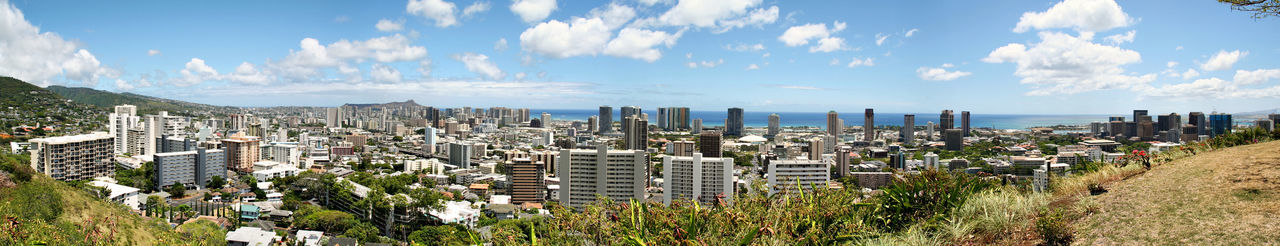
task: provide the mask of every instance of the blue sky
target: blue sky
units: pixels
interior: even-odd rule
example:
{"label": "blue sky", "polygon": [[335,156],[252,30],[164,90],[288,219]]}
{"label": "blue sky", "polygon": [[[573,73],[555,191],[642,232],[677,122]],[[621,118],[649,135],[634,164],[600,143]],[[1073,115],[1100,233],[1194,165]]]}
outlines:
{"label": "blue sky", "polygon": [[1115,1],[1108,0],[939,2],[867,1],[641,0],[637,1],[471,0],[353,1],[223,1],[201,2],[9,1],[0,11],[0,73],[43,85],[83,86],[219,105],[248,106],[304,105],[317,106],[408,100],[439,106],[496,106],[546,108],[593,108],[598,105],[686,106],[705,111],[738,106],[755,111],[855,111],[870,107],[882,112],[933,112],[950,109],[987,113],[1060,114],[1114,114],[1142,108],[1157,112],[1219,111],[1236,112],[1269,109],[1280,103],[1280,31],[1280,18],[1256,19],[1214,1]]}

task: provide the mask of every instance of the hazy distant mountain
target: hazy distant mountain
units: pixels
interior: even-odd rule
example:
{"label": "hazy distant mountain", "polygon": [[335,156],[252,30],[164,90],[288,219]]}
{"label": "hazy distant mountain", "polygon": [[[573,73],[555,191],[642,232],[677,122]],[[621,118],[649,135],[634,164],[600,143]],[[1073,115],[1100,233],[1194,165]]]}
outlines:
{"label": "hazy distant mountain", "polygon": [[345,104],[342,106],[347,106],[359,108],[370,107],[400,107],[404,106],[413,107],[422,106],[415,102],[411,99],[404,102],[393,102],[377,104],[378,103],[368,104]]}
{"label": "hazy distant mountain", "polygon": [[1234,113],[1234,115],[1247,116],[1268,115],[1266,114],[1280,113],[1280,108],[1276,108],[1274,109],[1261,110],[1257,111],[1245,112]]}

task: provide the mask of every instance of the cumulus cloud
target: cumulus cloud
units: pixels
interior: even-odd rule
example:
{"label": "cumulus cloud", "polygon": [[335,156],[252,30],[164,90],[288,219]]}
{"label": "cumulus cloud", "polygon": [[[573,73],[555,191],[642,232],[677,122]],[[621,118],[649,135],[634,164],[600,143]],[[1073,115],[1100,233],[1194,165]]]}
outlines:
{"label": "cumulus cloud", "polygon": [[760,68],[757,64],[750,64],[744,69],[747,70],[756,70]]}
{"label": "cumulus cloud", "polygon": [[834,21],[832,28],[827,28],[826,23],[813,23],[790,27],[781,35],[777,39],[782,42],[787,46],[792,47],[807,45],[813,40],[817,43],[809,48],[810,53],[841,51],[842,50],[849,50],[844,38],[831,36],[847,28],[847,23],[838,21]]}
{"label": "cumulus cloud", "polygon": [[707,61],[693,62],[693,61],[686,63],[686,66],[690,68],[713,68],[720,65],[724,63],[724,59],[720,59],[712,61]]}
{"label": "cumulus cloud", "polygon": [[151,49],[147,51],[147,55],[150,56],[152,56],[161,55],[161,51],[155,49]]}
{"label": "cumulus cloud", "polygon": [[264,85],[270,83],[271,79],[269,74],[256,68],[252,63],[244,62],[237,67],[233,73],[224,76],[226,80],[243,83],[252,84],[260,84]]}
{"label": "cumulus cloud", "polygon": [[361,41],[350,41],[344,39],[324,46],[317,40],[313,38],[306,38],[300,41],[300,50],[291,51],[289,55],[278,62],[270,63],[273,68],[287,78],[299,80],[323,77],[320,69],[337,67],[352,63],[361,63],[370,60],[381,63],[416,61],[423,59],[428,55],[425,47],[412,45],[409,39],[399,34],[384,36]]}
{"label": "cumulus cloud", "polygon": [[1260,69],[1256,70],[1238,70],[1233,79],[1233,81],[1240,85],[1253,85],[1262,83],[1274,79],[1280,78],[1280,69]]}
{"label": "cumulus cloud", "polygon": [[1071,94],[1106,89],[1126,89],[1140,87],[1156,78],[1156,74],[1150,74],[1137,76],[1126,73],[1122,66],[1141,62],[1141,56],[1138,52],[1117,47],[1093,43],[1091,33],[1082,33],[1079,37],[1057,32],[1039,32],[1041,41],[1029,46],[1017,43],[1012,43],[992,51],[982,61],[990,63],[1013,63],[1017,65],[1014,75],[1022,77],[1021,83],[1033,85],[1034,89],[1026,94],[1033,95]]}
{"label": "cumulus cloud", "polygon": [[867,58],[862,58],[862,59],[855,57],[847,64],[847,67],[852,68],[854,68],[862,66],[875,66],[874,59],[869,57]]}
{"label": "cumulus cloud", "polygon": [[730,51],[745,52],[751,51],[752,52],[762,51],[766,49],[766,48],[763,44],[759,43],[753,44],[740,43],[736,44],[726,44],[724,47],[725,49]]}
{"label": "cumulus cloud", "polygon": [[613,30],[621,27],[631,21],[636,15],[636,11],[632,8],[628,6],[615,3],[611,3],[607,5],[599,8],[592,9],[587,16],[588,19],[595,18],[601,19],[610,30]]}
{"label": "cumulus cloud", "polygon": [[951,64],[944,64],[941,68],[925,67],[921,67],[916,70],[918,76],[922,79],[936,81],[948,81],[957,79],[966,76],[971,75],[971,72],[959,71],[947,71],[946,68],[952,68]]}
{"label": "cumulus cloud", "polygon": [[384,64],[373,64],[370,69],[370,76],[373,81],[382,82],[400,82],[403,78],[400,72],[396,69],[391,67]]}
{"label": "cumulus cloud", "polygon": [[762,27],[763,25],[773,23],[777,21],[779,13],[779,8],[776,6],[772,6],[768,8],[758,8],[751,11],[746,15],[736,18],[732,18],[720,21],[717,29],[713,30],[713,33],[723,33],[736,28],[740,28],[748,26]]}
{"label": "cumulus cloud", "polygon": [[1248,55],[1248,52],[1242,52],[1238,50],[1228,52],[1224,50],[1221,50],[1213,56],[1206,62],[1200,65],[1202,69],[1208,71],[1216,71],[1229,69],[1241,58]]}
{"label": "cumulus cloud", "polygon": [[505,78],[506,74],[496,64],[489,60],[488,56],[481,54],[471,53],[467,53],[457,54],[453,56],[454,59],[464,63],[466,69],[488,79],[497,80],[501,80]]}
{"label": "cumulus cloud", "polygon": [[548,17],[550,13],[557,9],[557,4],[555,0],[515,0],[512,5],[509,6],[510,10],[521,18],[525,23],[537,23]]}
{"label": "cumulus cloud", "polygon": [[56,77],[61,76],[64,80],[76,81],[89,86],[96,85],[99,78],[118,78],[120,72],[105,66],[90,52],[74,42],[65,40],[55,32],[43,32],[26,20],[24,14],[14,6],[6,2],[0,2],[0,58],[0,74],[20,79],[41,86],[47,86],[61,81]]}
{"label": "cumulus cloud", "polygon": [[1012,31],[1020,33],[1035,29],[1071,28],[1081,32],[1098,32],[1131,25],[1135,21],[1126,14],[1114,0],[1066,0],[1056,4],[1045,12],[1025,12]]}
{"label": "cumulus cloud", "polygon": [[1188,70],[1180,74],[1180,78],[1181,77],[1184,79],[1190,79],[1196,77],[1200,75],[1199,72],[1194,69],[1188,69]]}
{"label": "cumulus cloud", "polygon": [[814,53],[822,52],[824,53],[849,49],[845,43],[845,39],[838,37],[827,37],[818,40],[817,45],[810,47],[809,52]]}
{"label": "cumulus cloud", "polygon": [[504,51],[509,48],[507,40],[504,38],[500,38],[499,40],[495,42],[493,50],[497,51]]}
{"label": "cumulus cloud", "polygon": [[575,18],[568,23],[552,20],[536,25],[527,29],[520,35],[522,49],[546,56],[556,58],[564,58],[576,56],[593,55],[599,54],[610,40],[612,34],[609,28],[601,18]]}
{"label": "cumulus cloud", "polygon": [[386,32],[390,32],[399,31],[403,30],[404,20],[393,21],[386,19],[381,19],[375,24],[375,28],[380,31]]}
{"label": "cumulus cloud", "polygon": [[662,53],[653,46],[662,45],[669,47],[673,46],[683,33],[681,32],[671,34],[661,31],[646,30],[634,28],[625,28],[619,33],[617,37],[608,43],[603,51],[605,55],[637,59],[649,62],[653,62],[661,58]]}
{"label": "cumulus cloud", "polygon": [[424,17],[434,21],[437,27],[448,27],[458,25],[459,23],[456,16],[457,7],[454,3],[442,0],[410,0],[406,6],[406,11],[412,15]]}
{"label": "cumulus cloud", "polygon": [[682,0],[666,12],[657,17],[656,21],[664,25],[673,26],[692,26],[702,28],[713,28],[719,30],[725,30],[750,24],[757,25],[771,23],[776,21],[778,12],[776,7],[760,10],[760,9],[749,11],[752,7],[760,4],[762,0]]}
{"label": "cumulus cloud", "polygon": [[207,65],[203,59],[193,58],[185,64],[184,69],[179,70],[180,78],[175,79],[175,84],[179,86],[188,86],[201,83],[207,80],[215,80],[219,78],[219,73],[213,68]]}
{"label": "cumulus cloud", "polygon": [[488,11],[491,7],[489,2],[483,1],[474,2],[463,9],[461,16],[464,17],[470,17],[475,15],[481,13]]}
{"label": "cumulus cloud", "polygon": [[1132,42],[1134,41],[1136,34],[1136,30],[1131,30],[1123,34],[1117,34],[1105,37],[1105,40],[1109,42],[1110,44],[1115,45]]}

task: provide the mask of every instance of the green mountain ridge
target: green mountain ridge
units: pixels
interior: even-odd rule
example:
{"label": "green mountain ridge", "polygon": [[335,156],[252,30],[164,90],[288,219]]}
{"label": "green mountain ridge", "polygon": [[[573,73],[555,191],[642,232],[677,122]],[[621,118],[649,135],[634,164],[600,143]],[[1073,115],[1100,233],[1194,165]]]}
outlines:
{"label": "green mountain ridge", "polygon": [[231,107],[225,107],[194,103],[177,100],[154,97],[130,93],[120,93],[98,90],[90,88],[78,87],[67,87],[54,85],[46,88],[45,89],[73,101],[92,105],[104,108],[109,109],[117,105],[126,104],[134,105],[138,107],[139,114],[154,114],[160,111],[167,111],[171,113],[183,115],[192,115],[208,111],[213,111]]}

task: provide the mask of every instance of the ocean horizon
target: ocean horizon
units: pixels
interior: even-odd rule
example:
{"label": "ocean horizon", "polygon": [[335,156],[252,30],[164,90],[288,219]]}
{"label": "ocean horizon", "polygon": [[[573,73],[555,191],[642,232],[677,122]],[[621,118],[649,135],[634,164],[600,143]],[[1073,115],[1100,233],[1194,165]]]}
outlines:
{"label": "ocean horizon", "polygon": [[[1022,114],[983,114],[971,112],[971,128],[1013,129],[1025,129],[1033,127],[1061,125],[1087,125],[1093,122],[1106,122],[1111,115],[1044,115]],[[748,127],[767,127],[769,114],[779,114],[779,125],[783,127],[803,127],[808,126],[826,128],[826,112],[761,112],[745,111],[743,117],[744,125]],[[941,111],[932,113],[875,113],[874,122],[876,126],[901,126],[904,122],[904,114],[915,114],[915,125],[923,128],[929,121],[938,124]],[[544,112],[551,114],[551,118],[555,120],[578,121],[585,121],[591,116],[598,115],[598,109],[530,109],[530,117],[536,117]],[[727,115],[727,111],[690,111],[690,119],[703,119],[703,126],[723,126]],[[846,126],[860,126],[864,124],[864,117],[862,112],[852,113],[838,113]],[[649,116],[650,124],[656,125],[657,110],[645,109],[641,111]],[[614,108],[613,118],[616,122],[620,120],[620,108]],[[960,111],[955,111],[955,125],[959,128],[961,119]]]}

